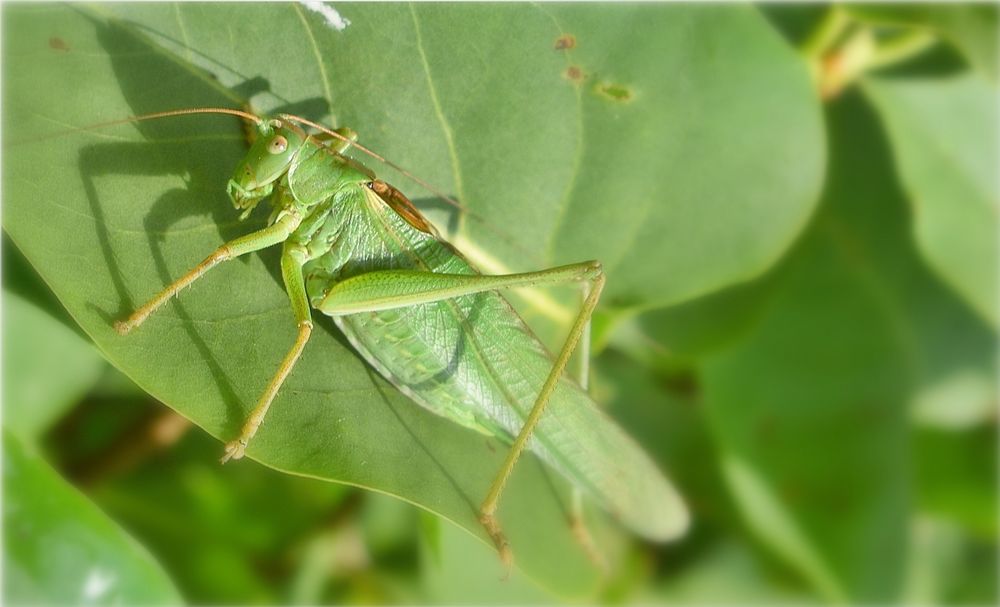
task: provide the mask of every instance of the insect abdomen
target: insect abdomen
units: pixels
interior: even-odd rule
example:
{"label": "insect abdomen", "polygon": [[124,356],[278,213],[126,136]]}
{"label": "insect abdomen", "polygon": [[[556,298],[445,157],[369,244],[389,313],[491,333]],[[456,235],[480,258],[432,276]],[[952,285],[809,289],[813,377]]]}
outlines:
{"label": "insect abdomen", "polygon": [[[357,350],[376,370],[421,406],[463,425],[508,441],[519,432],[553,366],[552,358],[503,297],[495,291],[388,310],[347,315],[334,319]],[[651,539],[669,539],[684,531],[687,514],[678,496],[645,453],[593,403],[589,396],[572,380],[561,377],[527,447],[635,531]],[[412,269],[430,272],[475,274],[474,269],[443,242],[415,228],[368,191],[353,207],[347,238],[335,254],[349,260],[340,268],[341,277],[381,269]]]}

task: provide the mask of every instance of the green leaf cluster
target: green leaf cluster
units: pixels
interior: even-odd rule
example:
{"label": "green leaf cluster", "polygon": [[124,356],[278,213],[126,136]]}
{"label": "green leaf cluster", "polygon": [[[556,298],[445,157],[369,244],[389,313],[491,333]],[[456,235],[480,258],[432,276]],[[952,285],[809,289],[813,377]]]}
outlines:
{"label": "green leaf cluster", "polygon": [[[491,4],[334,4],[341,21],[303,4],[4,5],[3,193],[4,263],[4,598],[13,603],[250,603],[531,603],[563,598],[658,602],[995,602],[997,241],[997,11],[995,6],[819,6]],[[295,335],[273,250],[215,269],[125,339],[110,326],[221,244],[264,223],[263,209],[241,224],[225,195],[225,183],[245,149],[245,133],[235,118],[200,116],[99,125],[146,113],[193,107],[232,107],[267,113],[286,111],[359,131],[363,143],[464,204],[459,211],[383,164],[356,157],[409,195],[451,241],[488,272],[521,271],[598,258],[608,271],[608,287],[596,323],[593,392],[678,485],[693,512],[693,529],[668,547],[639,544],[595,511],[586,514],[611,571],[603,577],[580,549],[566,523],[567,487],[531,458],[517,468],[500,511],[520,568],[508,584],[476,518],[476,509],[503,458],[503,446],[416,407],[360,359],[324,318],[249,452],[252,461],[218,467],[219,441],[232,438]],[[559,340],[575,304],[573,292],[518,292],[511,301],[546,341]],[[851,65],[835,97],[821,87],[825,71]],[[927,44],[891,48],[916,31]]]}

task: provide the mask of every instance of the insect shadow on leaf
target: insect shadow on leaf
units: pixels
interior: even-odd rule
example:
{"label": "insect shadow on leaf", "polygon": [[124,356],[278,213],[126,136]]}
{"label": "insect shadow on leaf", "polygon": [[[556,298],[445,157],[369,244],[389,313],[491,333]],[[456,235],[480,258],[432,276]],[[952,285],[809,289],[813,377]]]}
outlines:
{"label": "insect shadow on leaf", "polygon": [[[103,197],[99,185],[101,177],[112,175],[155,176],[178,175],[185,179],[184,187],[171,189],[158,197],[143,220],[153,262],[161,282],[168,283],[174,278],[163,251],[164,239],[174,226],[191,217],[208,215],[223,243],[263,223],[263,216],[240,223],[220,184],[225,184],[232,165],[246,150],[242,123],[201,116],[188,119],[136,123],[136,127],[147,141],[100,143],[84,146],[79,154],[80,177],[95,221],[97,235],[109,274],[120,301],[117,309],[96,311],[110,324],[136,306],[116,253],[116,235],[108,228],[135,214],[129,207],[146,201],[125,201],[120,208],[108,208],[110,197]],[[213,80],[192,71],[183,61],[160,49],[149,53],[152,43],[127,22],[111,21],[106,24],[93,19],[100,43],[108,53],[122,93],[136,116],[165,109],[161,95],[149,89],[150,74],[156,74],[159,81],[170,83],[172,105],[187,107],[209,104],[233,105],[269,88],[267,80],[254,77],[228,90]],[[181,298],[169,304],[208,367],[232,420],[243,415],[234,385],[198,331]],[[328,105],[323,99],[310,99],[278,108],[323,114]],[[274,250],[258,252],[276,283],[281,284]],[[201,133],[197,142],[192,141],[191,133]]]}

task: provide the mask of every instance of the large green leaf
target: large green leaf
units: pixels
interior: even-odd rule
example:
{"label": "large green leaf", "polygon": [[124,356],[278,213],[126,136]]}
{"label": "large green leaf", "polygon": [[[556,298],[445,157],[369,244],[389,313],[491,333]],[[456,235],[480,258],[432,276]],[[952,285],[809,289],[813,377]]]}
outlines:
{"label": "large green leaf", "polygon": [[931,274],[918,255],[909,230],[905,195],[891,178],[891,153],[871,109],[851,94],[831,107],[831,166],[824,207],[805,239],[773,279],[773,291],[749,330],[730,338],[731,345],[709,357],[703,376],[712,425],[729,482],[753,530],[829,598],[884,602],[899,599],[903,591],[907,556],[908,520],[914,510],[909,407],[957,377],[971,376],[990,381],[995,363],[995,333]]}
{"label": "large green leaf", "polygon": [[494,573],[490,562],[496,558],[480,546],[475,545],[468,537],[452,525],[444,524],[437,529],[438,536],[434,546],[425,541],[421,547],[421,583],[425,601],[429,604],[444,605],[526,605],[551,603],[549,599],[535,589],[518,581],[498,580]]}
{"label": "large green leaf", "polygon": [[671,365],[692,363],[714,350],[722,347],[748,330],[767,304],[775,279],[781,269],[780,265],[766,274],[750,282],[734,286],[693,300],[640,315],[634,322],[641,335],[671,359]]}
{"label": "large green leaf", "polygon": [[638,440],[649,445],[650,453],[677,484],[691,509],[696,526],[725,515],[728,504],[719,474],[718,463],[702,410],[698,405],[698,389],[691,377],[679,376],[675,379],[661,376],[617,351],[609,349],[597,359],[600,365],[592,380],[592,391],[607,408]]}
{"label": "large green leaf", "polygon": [[[233,101],[248,99],[260,110],[299,101],[298,109],[352,125],[372,147],[457,196],[490,223],[468,222],[477,246],[494,254],[508,265],[533,266],[597,257],[610,269],[609,303],[650,306],[680,300],[757,274],[775,260],[800,230],[815,203],[822,175],[822,134],[818,106],[804,66],[760,17],[746,7],[606,7],[346,6],[342,11],[352,24],[339,33],[301,6],[164,6],[117,5],[109,9],[140,24],[143,35],[211,75]],[[135,113],[182,106],[193,95],[173,96],[173,90],[123,53],[108,47],[122,95]],[[87,103],[77,113],[82,121],[116,117],[106,101],[94,112]],[[261,24],[261,36],[250,36],[250,21]],[[243,36],[218,35],[238,27]],[[509,37],[513,21],[519,38]]]}
{"label": "large green leaf", "polygon": [[90,388],[96,384],[108,365],[27,262],[4,236],[3,241],[3,268],[2,317],[3,377],[2,394],[4,426],[31,445]]}
{"label": "large green leaf", "polygon": [[3,438],[4,530],[4,602],[8,604],[93,605],[129,604],[135,605],[178,604],[181,599],[171,582],[150,555],[94,505],[67,483],[35,454],[29,451],[14,434],[5,431]]}
{"label": "large green leaf", "polygon": [[[195,604],[279,604],[288,601],[291,572],[298,570],[307,559],[301,546],[343,513],[345,498],[354,492],[350,488],[281,474],[251,463],[234,469],[220,468],[214,459],[219,445],[199,431],[191,431],[169,453],[143,460],[139,466],[116,475],[104,475],[87,491],[106,512],[127,527],[160,559],[186,597]],[[303,602],[310,604],[328,602],[322,595]],[[270,576],[261,576],[261,570],[280,572]]]}
{"label": "large green leaf", "polygon": [[898,170],[913,206],[917,239],[932,266],[968,300],[975,310],[994,325],[998,325],[998,256],[1000,252],[997,235],[1000,194],[998,175],[1000,148],[996,137],[1000,97],[997,87],[974,74],[946,79],[869,79],[864,87],[879,109],[893,144]]}
{"label": "large green leaf", "polygon": [[[352,23],[341,32],[299,5],[179,5],[6,7],[4,134],[5,228],[74,317],[111,361],[145,389],[218,437],[230,438],[292,341],[293,326],[272,250],[214,271],[127,339],[112,333],[110,325],[223,242],[260,224],[263,214],[240,226],[222,193],[227,177],[245,147],[236,121],[215,117],[182,118],[66,134],[73,127],[164,109],[251,103],[260,110],[287,109],[355,126],[367,144],[455,194],[511,237],[469,219],[463,240],[517,268],[592,257],[607,261],[610,304],[616,307],[674,302],[753,275],[767,267],[799,232],[811,210],[820,180],[822,153],[819,115],[804,67],[752,8],[671,6],[593,7],[347,5],[339,8]],[[250,450],[250,456],[282,470],[375,488],[436,511],[482,537],[475,510],[502,458],[502,447],[417,408],[386,385],[347,348],[330,323],[323,321]],[[564,523],[563,508],[538,465],[518,467],[501,511],[521,568],[563,593],[581,594],[594,585],[590,568]],[[131,21],[107,20],[108,10]]]}
{"label": "large green leaf", "polygon": [[32,442],[98,381],[107,364],[93,345],[64,324],[37,306],[4,288],[3,295],[3,403],[3,424],[28,442]]}
{"label": "large green leaf", "polygon": [[736,542],[721,542],[707,549],[701,560],[694,566],[686,569],[668,583],[662,583],[653,587],[643,602],[650,604],[720,605],[725,604],[754,605],[810,605],[813,601],[791,580],[783,579],[779,572],[772,571],[743,544]]}

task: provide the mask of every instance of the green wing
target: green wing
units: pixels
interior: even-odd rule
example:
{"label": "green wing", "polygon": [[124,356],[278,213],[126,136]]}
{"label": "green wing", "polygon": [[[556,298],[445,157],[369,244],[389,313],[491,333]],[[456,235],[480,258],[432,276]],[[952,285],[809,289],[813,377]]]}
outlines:
{"label": "green wing", "polygon": [[[421,406],[463,425],[508,441],[518,432],[553,364],[551,356],[504,298],[494,291],[442,301],[371,313],[348,315],[334,319],[357,350],[384,376]],[[678,494],[643,450],[597,407],[590,397],[573,381],[564,377],[555,391],[528,447],[634,532],[652,540],[666,540],[680,535],[687,528],[688,513]],[[347,262],[336,269],[334,280],[377,269],[402,268],[436,272],[476,274],[468,262],[432,233],[417,228],[369,190],[339,212],[348,213],[352,229],[345,231],[332,255]]]}

